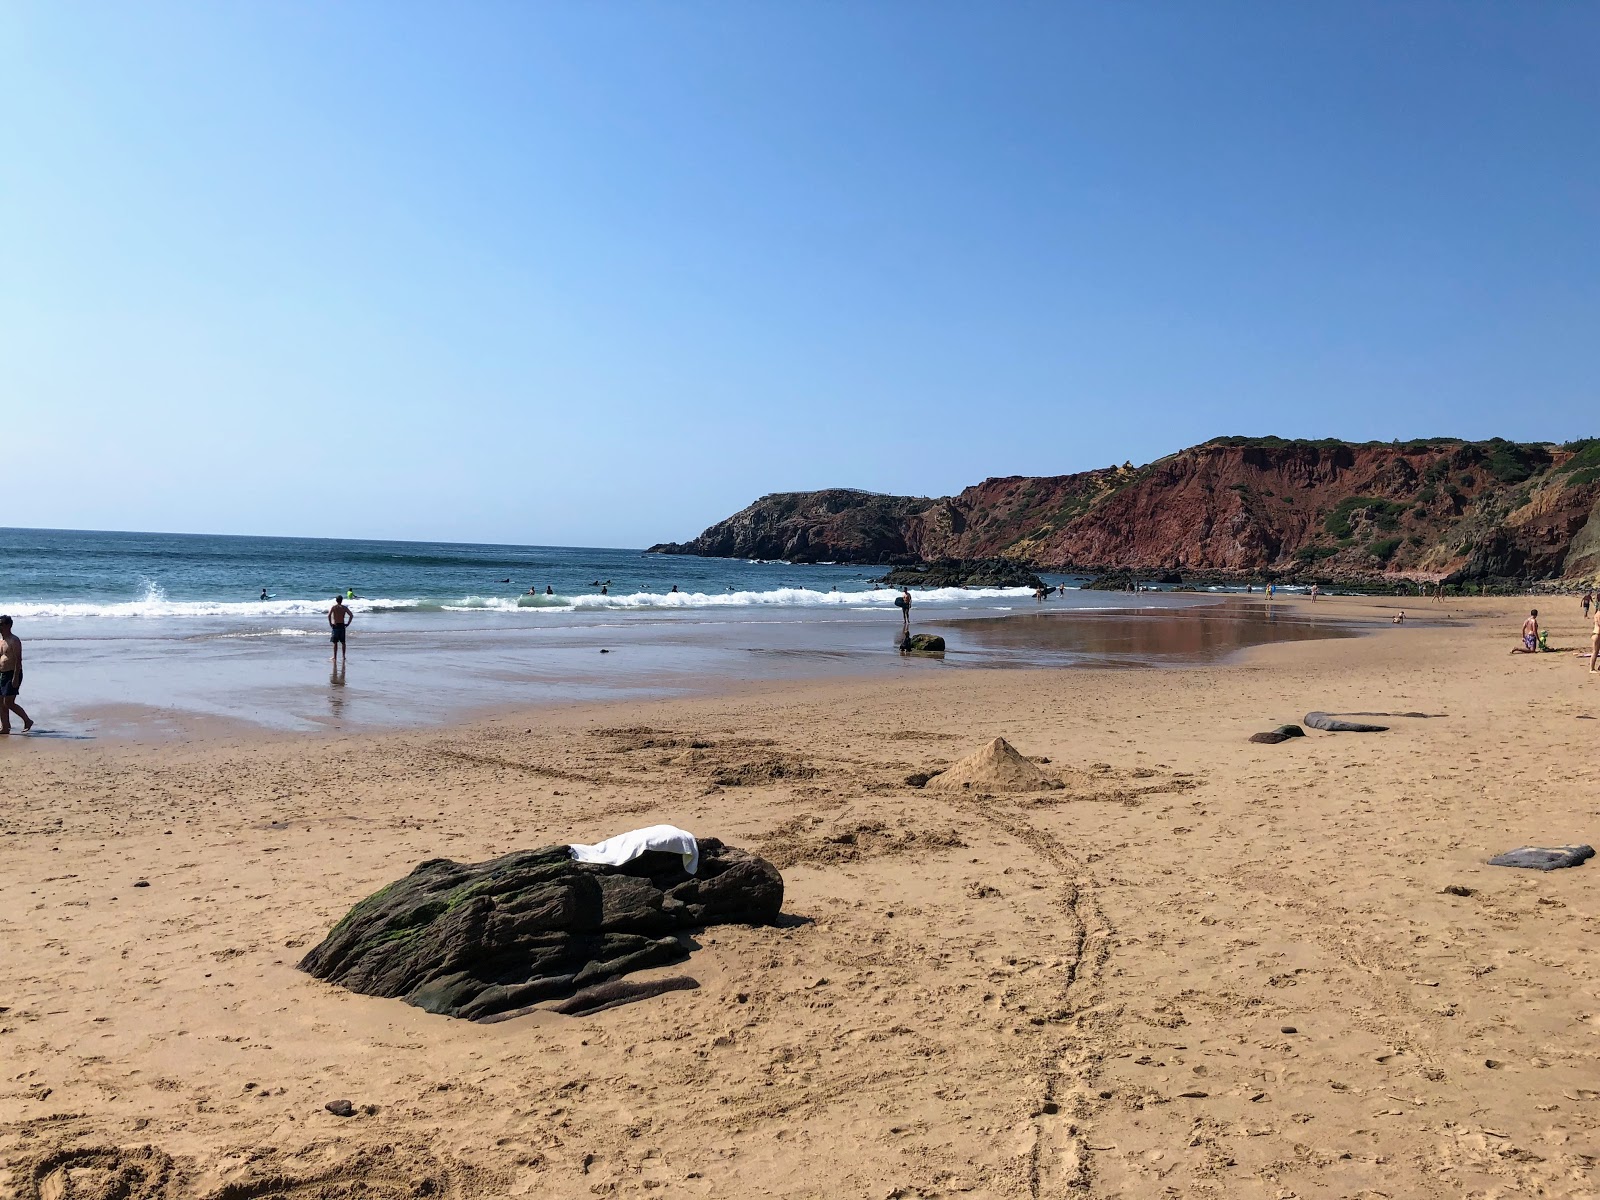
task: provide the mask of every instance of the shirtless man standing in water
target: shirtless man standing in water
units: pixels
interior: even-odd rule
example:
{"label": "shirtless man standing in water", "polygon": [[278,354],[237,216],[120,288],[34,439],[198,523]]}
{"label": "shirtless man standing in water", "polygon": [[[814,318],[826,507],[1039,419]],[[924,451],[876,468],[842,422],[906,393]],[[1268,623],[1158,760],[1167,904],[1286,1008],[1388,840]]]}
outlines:
{"label": "shirtless man standing in water", "polygon": [[23,720],[23,732],[29,732],[33,725],[32,720],[16,700],[23,680],[23,656],[21,640],[12,633],[12,619],[8,616],[0,616],[0,735],[11,734],[10,715],[13,711]]}
{"label": "shirtless man standing in water", "polygon": [[353,611],[345,605],[344,600],[336,595],[333,599],[334,603],[326,615],[330,626],[333,651],[331,661],[337,662],[342,648],[347,661],[347,644],[346,637],[348,627],[353,620]]}

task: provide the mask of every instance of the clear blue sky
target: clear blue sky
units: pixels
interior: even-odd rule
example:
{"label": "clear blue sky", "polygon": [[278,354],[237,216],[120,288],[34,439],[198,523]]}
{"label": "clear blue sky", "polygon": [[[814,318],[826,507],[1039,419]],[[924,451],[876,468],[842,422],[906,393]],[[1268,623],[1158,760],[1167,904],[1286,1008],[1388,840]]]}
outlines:
{"label": "clear blue sky", "polygon": [[5,524],[619,545],[686,537],[764,492],[835,485],[940,495],[994,474],[1053,473],[1150,458],[1221,433],[1387,438],[1445,434],[1563,440],[1600,432],[1600,5],[1574,2],[918,2],[95,3],[7,1],[0,9],[0,404]]}

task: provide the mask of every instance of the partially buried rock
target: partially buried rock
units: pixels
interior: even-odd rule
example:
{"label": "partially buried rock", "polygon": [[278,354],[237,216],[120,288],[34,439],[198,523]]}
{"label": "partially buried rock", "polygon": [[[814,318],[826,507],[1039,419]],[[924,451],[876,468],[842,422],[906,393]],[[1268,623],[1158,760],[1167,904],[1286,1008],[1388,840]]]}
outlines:
{"label": "partially buried rock", "polygon": [[1577,866],[1595,855],[1595,850],[1589,845],[1570,845],[1559,847],[1523,847],[1494,856],[1488,860],[1489,865],[1533,869],[1544,871]]}
{"label": "partially buried rock", "polygon": [[1304,724],[1319,731],[1336,732],[1386,732],[1390,727],[1360,722],[1347,721],[1322,711],[1314,711],[1305,715]]}
{"label": "partially buried rock", "polygon": [[350,1099],[336,1099],[325,1104],[325,1109],[334,1115],[344,1118],[352,1117],[356,1111]]}
{"label": "partially buried rock", "polygon": [[943,653],[946,649],[945,641],[941,635],[914,634],[902,639],[900,646],[901,652],[916,653]]}
{"label": "partially buried rock", "polygon": [[1295,737],[1305,737],[1304,730],[1298,725],[1289,724],[1277,727],[1275,730],[1253,734],[1248,740],[1254,743],[1269,744],[1277,744]]}
{"label": "partially buried rock", "polygon": [[1040,770],[1038,766],[1015,750],[1004,738],[997,737],[992,742],[926,781],[926,788],[940,790],[968,790],[986,792],[1034,792],[1059,787],[1058,783]]}
{"label": "partially buried rock", "polygon": [[700,838],[698,874],[687,875],[682,854],[649,851],[620,867],[576,862],[565,845],[518,852],[477,865],[437,859],[422,863],[408,876],[363,899],[298,966],[310,974],[366,995],[398,998],[431,1012],[476,1020],[561,997],[635,971],[674,963],[688,957],[677,931],[723,923],[767,924],[779,916],[783,895],[783,878],[767,860],[711,838]]}

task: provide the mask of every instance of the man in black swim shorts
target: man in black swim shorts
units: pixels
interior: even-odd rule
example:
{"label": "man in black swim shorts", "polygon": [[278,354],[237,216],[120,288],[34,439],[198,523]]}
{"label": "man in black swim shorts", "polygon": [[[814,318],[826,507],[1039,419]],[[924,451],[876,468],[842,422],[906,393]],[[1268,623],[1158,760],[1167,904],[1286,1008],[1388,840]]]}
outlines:
{"label": "man in black swim shorts", "polygon": [[353,611],[346,606],[342,598],[336,595],[333,604],[327,615],[331,633],[331,642],[333,646],[332,661],[337,662],[342,648],[347,660],[347,642],[346,637],[348,626],[353,620]]}
{"label": "man in black swim shorts", "polygon": [[17,701],[23,679],[22,643],[12,632],[12,618],[0,614],[0,735],[11,734],[10,715],[14,712],[23,720],[23,732],[30,731],[34,723]]}

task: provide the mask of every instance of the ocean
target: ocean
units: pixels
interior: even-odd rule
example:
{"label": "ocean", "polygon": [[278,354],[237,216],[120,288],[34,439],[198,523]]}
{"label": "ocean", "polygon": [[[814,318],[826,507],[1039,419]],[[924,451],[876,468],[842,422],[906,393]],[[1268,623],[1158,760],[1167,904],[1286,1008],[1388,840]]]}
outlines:
{"label": "ocean", "polygon": [[[645,554],[642,550],[266,537],[0,529],[0,604],[15,617],[59,619],[234,622],[253,627],[279,620],[316,629],[334,593],[357,592],[351,608],[367,614],[500,613],[519,619],[583,619],[592,614],[648,611],[656,614],[784,608],[892,608],[893,592],[871,583],[888,568],[715,559]],[[922,593],[917,603],[949,609],[1004,608],[1030,596],[1026,589],[947,589]]]}
{"label": "ocean", "polygon": [[[1027,589],[933,589],[916,592],[913,615],[917,629],[946,636],[951,652],[943,659],[905,659],[894,648],[901,621],[892,590],[872,582],[885,568],[650,555],[641,550],[237,536],[0,529],[0,612],[10,613],[27,650],[23,703],[47,731],[63,736],[181,732],[206,719],[285,731],[430,724],[512,707],[692,693],[736,682],[959,667],[1094,664],[1153,665],[1218,654],[1259,641],[1345,633],[1335,622],[1303,622],[1264,606],[1222,607],[1214,597],[1172,594],[1134,596],[1077,590],[1078,577],[1044,576],[1071,589],[1040,606]],[[356,594],[348,668],[330,666],[326,613],[333,595]]]}

